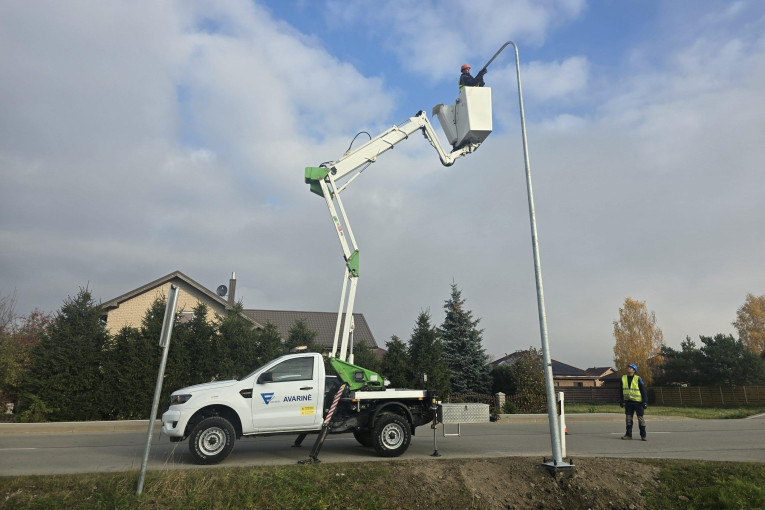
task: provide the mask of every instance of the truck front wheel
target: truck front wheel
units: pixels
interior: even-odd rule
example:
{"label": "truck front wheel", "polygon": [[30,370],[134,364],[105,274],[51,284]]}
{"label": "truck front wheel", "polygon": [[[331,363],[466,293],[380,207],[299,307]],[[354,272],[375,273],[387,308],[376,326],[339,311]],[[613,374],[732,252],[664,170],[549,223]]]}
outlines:
{"label": "truck front wheel", "polygon": [[226,419],[219,417],[210,417],[203,420],[194,427],[189,437],[189,447],[191,455],[196,463],[205,465],[216,464],[220,462],[226,458],[232,450],[235,440],[235,432],[233,427]]}
{"label": "truck front wheel", "polygon": [[378,455],[384,457],[396,457],[401,455],[407,450],[411,440],[411,431],[406,419],[397,414],[389,413],[384,413],[378,417],[374,427],[372,437],[374,447]]}
{"label": "truck front wheel", "polygon": [[365,447],[369,447],[373,446],[372,430],[367,429],[363,429],[361,430],[354,430],[353,434],[355,438],[359,443],[361,445]]}

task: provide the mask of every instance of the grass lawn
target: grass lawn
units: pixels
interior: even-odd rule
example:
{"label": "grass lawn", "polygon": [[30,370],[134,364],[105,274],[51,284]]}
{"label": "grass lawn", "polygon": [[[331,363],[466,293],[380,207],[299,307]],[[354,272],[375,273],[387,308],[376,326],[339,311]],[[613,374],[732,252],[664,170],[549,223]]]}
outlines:
{"label": "grass lawn", "polygon": [[[670,406],[648,405],[647,414],[658,416],[681,416],[699,419],[713,419],[744,418],[748,416],[765,413],[765,405],[722,408],[692,407],[676,407]],[[565,409],[566,413],[622,413],[623,411],[618,404],[566,404]]]}
{"label": "grass lawn", "polygon": [[76,475],[0,477],[0,508],[7,509],[235,509],[302,509],[351,508],[355,509],[420,508],[547,508],[555,509],[590,508],[594,510],[619,508],[676,509],[712,509],[765,508],[765,464],[633,459],[581,458],[571,477],[552,477],[541,465],[538,459],[506,457],[499,459],[452,459],[295,466],[149,471],[142,496],[135,495],[138,472],[80,474]]}

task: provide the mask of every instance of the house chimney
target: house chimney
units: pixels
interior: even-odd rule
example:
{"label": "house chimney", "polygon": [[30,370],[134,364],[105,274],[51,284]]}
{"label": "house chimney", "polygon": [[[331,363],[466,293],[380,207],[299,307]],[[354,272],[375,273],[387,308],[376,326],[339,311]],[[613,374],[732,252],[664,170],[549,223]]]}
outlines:
{"label": "house chimney", "polygon": [[232,272],[232,275],[229,284],[228,301],[229,305],[233,306],[235,302],[235,293],[236,281],[235,272]]}

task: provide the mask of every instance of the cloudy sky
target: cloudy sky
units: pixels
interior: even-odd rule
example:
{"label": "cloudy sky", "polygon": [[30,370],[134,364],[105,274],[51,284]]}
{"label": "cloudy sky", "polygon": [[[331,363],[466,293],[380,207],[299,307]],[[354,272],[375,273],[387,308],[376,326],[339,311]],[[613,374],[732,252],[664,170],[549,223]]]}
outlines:
{"label": "cloudy sky", "polygon": [[[460,64],[480,68],[508,39],[518,43],[552,358],[583,368],[613,364],[613,323],[626,296],[646,301],[671,347],[690,337],[735,332],[730,324],[748,292],[765,295],[765,178],[765,4],[759,1],[674,0],[300,1],[191,1],[0,2],[0,296],[16,292],[18,313],[57,310],[65,298],[87,285],[102,302],[178,269],[212,290],[237,272],[237,294],[248,308],[337,311],[344,266],[325,203],[303,184],[304,167],[339,158],[360,130],[377,134],[422,110],[455,101]],[[491,65],[485,80],[492,87],[494,131],[478,151],[445,168],[427,141],[416,135],[379,159],[342,195],[362,254],[356,310],[364,313],[380,345],[394,334],[408,339],[420,310],[429,310],[438,325],[453,280],[484,329],[484,345],[494,358],[540,342],[513,52],[508,48]]]}

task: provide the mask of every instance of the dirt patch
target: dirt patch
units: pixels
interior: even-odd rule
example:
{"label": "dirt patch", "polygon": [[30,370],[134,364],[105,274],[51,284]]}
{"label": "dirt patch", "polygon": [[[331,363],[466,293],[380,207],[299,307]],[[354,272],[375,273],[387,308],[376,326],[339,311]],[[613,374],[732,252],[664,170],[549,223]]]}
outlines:
{"label": "dirt patch", "polygon": [[640,491],[655,487],[659,468],[627,459],[584,458],[574,460],[574,467],[569,476],[558,474],[554,476],[542,465],[541,458],[515,458],[442,460],[433,462],[404,461],[392,464],[389,479],[373,489],[387,495],[388,508],[412,509],[424,505],[443,508],[497,508],[518,509],[537,508],[560,509],[634,509],[645,508],[645,503]]}

